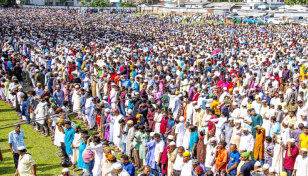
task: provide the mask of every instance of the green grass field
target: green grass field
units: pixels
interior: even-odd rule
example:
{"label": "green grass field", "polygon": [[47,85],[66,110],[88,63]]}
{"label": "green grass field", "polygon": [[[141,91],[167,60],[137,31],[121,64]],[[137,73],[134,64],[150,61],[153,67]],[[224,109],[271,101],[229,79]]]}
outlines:
{"label": "green grass field", "polygon": [[[22,125],[20,129],[24,130],[25,136],[25,143],[29,153],[30,153],[36,162],[37,166],[37,175],[42,176],[51,176],[60,175],[63,168],[61,165],[60,157],[56,156],[58,155],[57,151],[59,151],[56,146],[52,145],[50,137],[45,137],[41,136],[39,132],[37,132],[29,125]],[[0,162],[0,175],[5,176],[11,176],[15,174],[15,169],[13,159],[8,143],[8,135],[10,131],[15,129],[12,127],[1,129],[3,127],[8,125],[12,126],[13,123],[18,122],[19,117],[17,116],[15,111],[5,103],[0,100],[0,143],[4,161]],[[72,120],[76,123],[81,123],[80,121]],[[79,174],[74,172],[72,170],[72,174]]]}
{"label": "green grass field", "polygon": [[[32,156],[36,162],[37,166],[37,175],[42,176],[53,176],[60,175],[63,168],[61,165],[60,157],[56,156],[59,155],[57,147],[51,144],[51,139],[48,137],[44,137],[40,135],[40,132],[36,132],[31,125],[22,125],[20,129],[24,130],[25,136],[25,143],[28,151]],[[19,118],[14,110],[4,102],[0,100],[0,143],[4,161],[0,162],[0,176],[12,176],[16,172],[14,165],[13,157],[10,151],[8,143],[8,134],[15,129],[12,127],[4,128],[8,126],[13,126],[14,123],[19,121]],[[81,121],[76,121],[74,116],[70,116],[73,122],[81,125]],[[71,174],[77,175],[81,171],[75,172],[72,169]],[[117,154],[120,152],[116,152],[118,160],[121,156]],[[89,134],[92,135],[93,131],[89,131]],[[87,128],[82,125],[83,130]],[[140,173],[136,171],[136,175]]]}

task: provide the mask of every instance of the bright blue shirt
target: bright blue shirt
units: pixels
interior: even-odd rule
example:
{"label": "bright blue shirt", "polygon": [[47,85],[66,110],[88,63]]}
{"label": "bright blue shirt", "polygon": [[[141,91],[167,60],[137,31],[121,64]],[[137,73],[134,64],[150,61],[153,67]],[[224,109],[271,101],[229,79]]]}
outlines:
{"label": "bright blue shirt", "polygon": [[128,164],[124,166],[124,164],[121,164],[122,168],[123,166],[124,168],[130,175],[131,176],[135,176],[135,166],[134,166],[129,162]]}
{"label": "bright blue shirt", "polygon": [[[190,150],[193,150],[194,144],[194,143],[198,143],[198,134],[197,130],[193,132],[190,137]],[[195,150],[197,150],[197,147],[195,147]]]}
{"label": "bright blue shirt", "polygon": [[22,146],[26,147],[24,141],[25,137],[24,136],[24,131],[22,130],[20,130],[20,134],[18,135],[15,130],[14,130],[10,132],[9,135],[8,143],[11,144],[12,144],[12,148],[15,154],[16,152],[17,154],[17,148],[21,146]]}
{"label": "bright blue shirt", "polygon": [[[229,151],[229,156],[228,169],[229,169],[233,166],[234,166],[235,163],[238,163],[239,165],[240,159],[240,153],[237,151],[236,153],[230,152]],[[236,167],[235,170],[234,168],[231,172],[230,170],[230,173],[232,176],[233,174],[236,175],[237,171]]]}

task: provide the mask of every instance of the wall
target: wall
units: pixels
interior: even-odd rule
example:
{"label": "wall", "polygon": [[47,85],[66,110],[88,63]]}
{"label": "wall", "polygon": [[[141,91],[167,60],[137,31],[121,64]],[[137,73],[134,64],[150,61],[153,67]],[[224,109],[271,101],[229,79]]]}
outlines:
{"label": "wall", "polygon": [[170,15],[168,14],[177,15],[196,15],[201,13],[202,14],[211,14],[222,15],[225,13],[226,9],[214,9],[196,8],[174,8],[162,7],[144,6],[145,7],[141,7],[140,11],[146,14],[159,14]]}

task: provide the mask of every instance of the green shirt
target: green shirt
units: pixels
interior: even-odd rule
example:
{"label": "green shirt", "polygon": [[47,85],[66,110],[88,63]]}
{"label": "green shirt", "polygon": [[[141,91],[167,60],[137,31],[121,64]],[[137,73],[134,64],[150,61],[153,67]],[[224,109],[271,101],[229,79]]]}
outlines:
{"label": "green shirt", "polygon": [[163,99],[163,106],[164,108],[168,108],[169,104],[170,97],[166,94],[166,93],[162,95],[159,99],[159,100]]}

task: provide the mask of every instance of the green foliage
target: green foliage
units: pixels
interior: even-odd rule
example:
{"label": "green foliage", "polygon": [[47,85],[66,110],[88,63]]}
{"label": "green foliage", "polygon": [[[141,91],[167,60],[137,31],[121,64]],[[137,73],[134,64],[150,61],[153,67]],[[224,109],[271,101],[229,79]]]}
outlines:
{"label": "green foliage", "polygon": [[83,7],[85,4],[85,2],[84,1],[80,1],[80,3]]}
{"label": "green foliage", "polygon": [[121,2],[120,7],[136,7],[136,4],[135,3],[125,2],[127,3]]}
{"label": "green foliage", "polygon": [[94,0],[93,4],[91,4],[95,7],[110,7],[111,5],[109,1],[105,0]]}
{"label": "green foliage", "polygon": [[87,6],[95,6],[92,4],[95,4],[91,2],[87,2]]}

